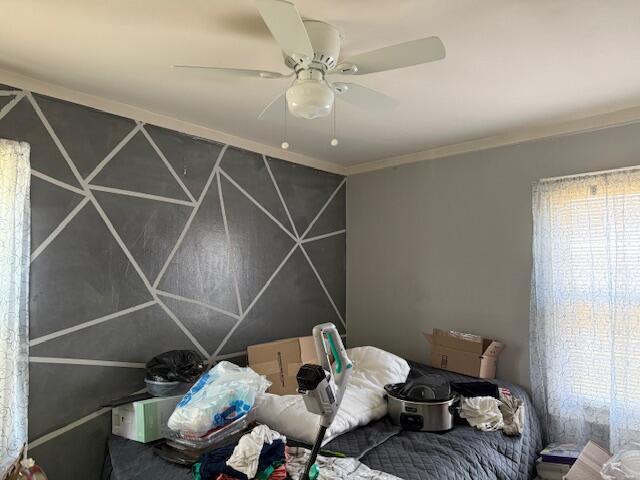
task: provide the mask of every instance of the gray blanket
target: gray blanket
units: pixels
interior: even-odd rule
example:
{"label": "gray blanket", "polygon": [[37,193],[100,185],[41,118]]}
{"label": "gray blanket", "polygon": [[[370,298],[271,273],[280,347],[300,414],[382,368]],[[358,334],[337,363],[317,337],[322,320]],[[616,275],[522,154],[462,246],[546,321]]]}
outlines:
{"label": "gray blanket", "polygon": [[[401,431],[392,425],[386,418],[340,436],[324,447],[331,450],[342,451],[358,459],[372,469],[386,472],[407,480],[528,480],[535,477],[535,462],[537,453],[542,447],[541,428],[529,396],[523,388],[507,382],[495,381],[501,386],[509,388],[514,395],[524,401],[526,412],[525,432],[520,437],[509,437],[500,432],[482,432],[467,426],[458,426],[448,433],[441,434]],[[472,378],[413,363],[410,377],[426,374],[438,374],[450,381],[468,381]]]}
{"label": "gray blanket", "polygon": [[[401,431],[390,423],[386,418],[342,435],[329,443],[324,448],[341,452],[358,459],[368,467],[408,480],[528,480],[534,477],[536,456],[542,445],[540,425],[528,395],[521,387],[497,380],[499,385],[510,389],[514,395],[524,401],[526,410],[525,433],[518,437],[508,437],[501,432],[481,432],[466,426],[458,426],[446,434]],[[169,464],[154,455],[148,446],[112,436],[109,442],[110,453],[108,461],[112,470],[103,477],[113,480],[155,479],[175,480],[192,478],[188,469]],[[464,376],[431,368],[424,365],[412,363],[410,377],[435,373],[441,375],[450,381],[468,381],[473,379]]]}

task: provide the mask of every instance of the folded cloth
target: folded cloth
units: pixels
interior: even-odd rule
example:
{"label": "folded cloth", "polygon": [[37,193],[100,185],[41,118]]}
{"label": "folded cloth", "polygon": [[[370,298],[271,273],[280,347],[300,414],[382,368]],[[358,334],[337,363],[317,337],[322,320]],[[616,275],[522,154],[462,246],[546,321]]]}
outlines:
{"label": "folded cloth", "polygon": [[488,396],[499,399],[499,389],[497,384],[485,381],[472,381],[468,382],[451,382],[451,389],[461,395],[468,398],[482,396]]}
{"label": "folded cloth", "polygon": [[257,480],[285,480],[287,477],[286,468],[284,464],[275,463],[265,469],[258,472],[255,478]]}
{"label": "folded cloth", "polygon": [[273,466],[268,466],[267,468],[258,472],[255,478],[257,480],[268,480],[275,469]]}
{"label": "folded cloth", "polygon": [[522,434],[524,430],[525,418],[525,408],[523,401],[513,396],[509,390],[505,388],[500,388],[500,398],[501,404],[499,408],[502,414],[504,422],[503,431],[507,436],[514,436]]}
{"label": "folded cloth", "polygon": [[217,479],[219,475],[223,474],[233,478],[241,478],[240,475],[246,477],[241,473],[234,470],[226,465],[226,460],[230,457],[236,445],[231,445],[215,449],[205,453],[200,457],[198,462],[193,465],[192,472],[195,480],[208,480]]}
{"label": "folded cloth", "polygon": [[[354,458],[343,458],[318,456],[315,463],[320,470],[316,480],[400,480],[399,478],[381,471],[372,470]],[[310,451],[302,448],[287,448],[288,456],[286,469],[291,478],[296,479],[300,478],[304,472],[307,461]]]}
{"label": "folded cloth", "polygon": [[259,425],[250,432],[241,437],[231,456],[227,461],[227,465],[237,471],[241,472],[249,478],[254,478],[257,472],[277,461],[284,462],[284,442],[287,440],[279,432],[272,430],[265,425]]}
{"label": "folded cloth", "polygon": [[[226,475],[228,477],[239,480],[247,480],[256,476],[255,472],[249,476],[244,473],[237,470],[227,464],[227,460],[231,457],[237,445],[232,445],[213,450],[202,455],[199,460],[192,468],[192,472],[196,480],[208,480],[217,479],[220,474]],[[285,462],[285,444],[282,439],[278,439],[269,444],[264,444],[257,462],[256,471],[263,470],[276,463],[280,464]]]}
{"label": "folded cloth", "polygon": [[268,480],[286,480],[287,478],[287,473],[286,466],[283,464],[274,470],[268,478]]}
{"label": "folded cloth", "polygon": [[490,396],[474,397],[470,398],[462,397],[460,403],[460,417],[465,418],[471,426],[483,431],[494,431],[499,430],[504,426],[503,417],[500,408],[501,402]]}

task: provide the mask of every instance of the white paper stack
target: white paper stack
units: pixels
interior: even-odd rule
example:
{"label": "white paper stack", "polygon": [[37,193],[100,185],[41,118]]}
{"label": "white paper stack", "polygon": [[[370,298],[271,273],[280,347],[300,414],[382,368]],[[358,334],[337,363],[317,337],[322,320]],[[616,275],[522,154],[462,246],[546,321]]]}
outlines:
{"label": "white paper stack", "polygon": [[538,478],[541,480],[563,480],[564,476],[570,471],[571,465],[546,462],[539,459],[536,464],[536,470],[538,474]]}

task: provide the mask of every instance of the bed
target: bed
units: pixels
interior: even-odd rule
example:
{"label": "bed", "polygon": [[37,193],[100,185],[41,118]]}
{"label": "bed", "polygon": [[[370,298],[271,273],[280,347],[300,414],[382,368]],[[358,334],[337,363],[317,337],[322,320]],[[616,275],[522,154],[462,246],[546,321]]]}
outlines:
{"label": "bed", "polygon": [[[525,433],[518,437],[508,437],[501,432],[483,432],[475,430],[468,426],[458,426],[448,433],[442,434],[401,431],[384,418],[339,436],[326,445],[326,449],[339,451],[356,458],[369,467],[409,480],[528,480],[535,477],[535,458],[542,447],[541,428],[528,394],[523,388],[507,382],[497,381],[499,385],[509,388],[514,395],[525,402],[526,410]],[[114,480],[129,480],[143,478],[153,478],[159,480],[179,480],[192,478],[188,469],[170,465],[153,455],[150,447],[113,436],[109,439],[109,453],[104,478]],[[468,381],[472,378],[411,362],[410,378],[425,374],[436,373],[451,381]]]}
{"label": "bed", "polygon": [[[370,468],[386,472],[407,480],[460,480],[464,479],[483,480],[528,480],[535,477],[535,461],[542,446],[541,427],[528,394],[522,387],[503,381],[495,381],[501,386],[509,388],[514,395],[525,402],[526,414],[525,433],[518,437],[508,437],[501,432],[482,432],[467,426],[457,426],[450,432],[443,434],[419,432],[400,431],[385,418],[342,435],[325,446],[329,450],[341,451],[359,460]],[[438,374],[451,381],[470,381],[472,378],[411,362],[410,378],[426,374]]]}

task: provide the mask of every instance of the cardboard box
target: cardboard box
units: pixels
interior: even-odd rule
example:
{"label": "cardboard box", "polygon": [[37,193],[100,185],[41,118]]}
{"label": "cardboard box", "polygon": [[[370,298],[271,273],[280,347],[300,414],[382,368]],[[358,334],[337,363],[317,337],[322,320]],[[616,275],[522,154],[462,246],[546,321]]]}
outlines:
{"label": "cardboard box", "polygon": [[589,441],[580,454],[578,458],[564,478],[567,480],[599,480],[603,477],[599,474],[603,466],[612,456],[610,452],[594,442]]}
{"label": "cardboard box", "polygon": [[504,350],[505,345],[500,342],[475,335],[464,333],[434,329],[432,334],[424,334],[427,340],[431,344],[430,363],[434,367],[484,379],[491,379],[495,378],[498,355]]}
{"label": "cardboard box", "polygon": [[316,353],[313,337],[299,337],[280,340],[268,343],[250,346],[247,348],[248,358],[248,365],[259,374],[265,375],[272,384],[268,392],[276,394],[297,394],[297,383],[296,376],[301,365],[305,363],[319,363]]}
{"label": "cardboard box", "polygon": [[182,399],[182,395],[167,397],[156,397],[151,399],[134,402],[118,406],[112,409],[112,433],[129,439],[144,443],[151,442],[162,438],[167,427],[167,423],[177,404]]}

